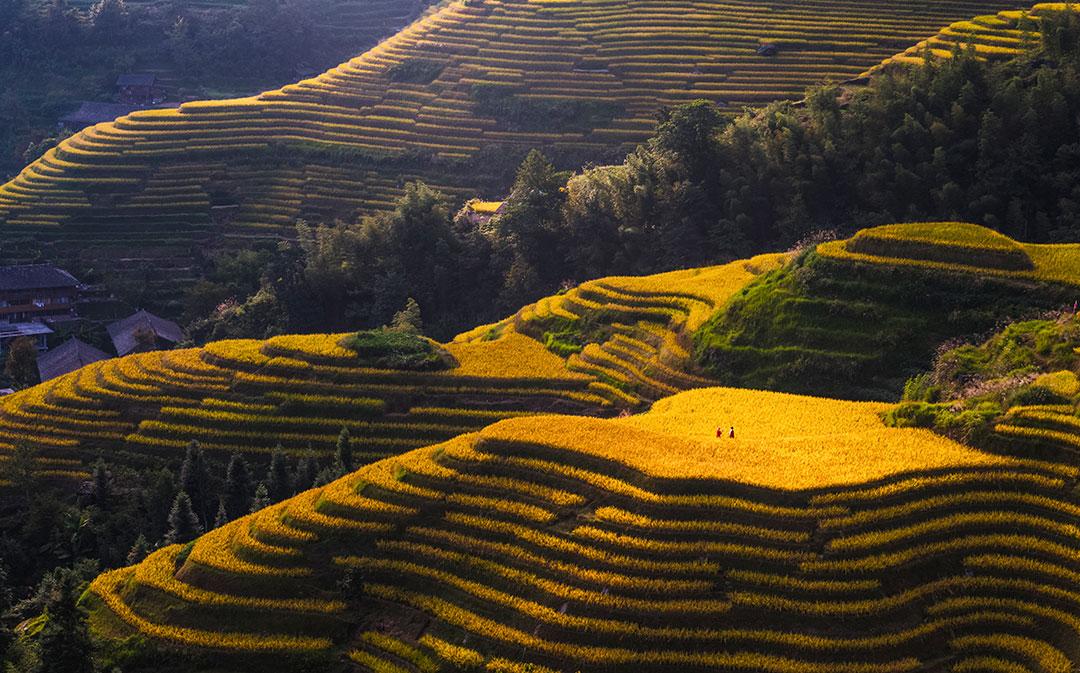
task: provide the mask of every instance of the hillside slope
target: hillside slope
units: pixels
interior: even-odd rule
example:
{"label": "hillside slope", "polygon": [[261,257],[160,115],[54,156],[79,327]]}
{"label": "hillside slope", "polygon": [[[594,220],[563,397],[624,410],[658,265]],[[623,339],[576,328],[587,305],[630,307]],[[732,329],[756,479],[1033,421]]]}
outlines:
{"label": "hillside slope", "polygon": [[[41,158],[0,189],[0,224],[9,240],[29,239],[7,248],[6,257],[30,255],[46,244],[48,259],[69,261],[76,270],[110,258],[168,268],[167,259],[186,256],[194,244],[291,235],[295,219],[328,220],[388,207],[407,179],[421,178],[458,198],[505,188],[506,170],[526,148],[542,147],[571,165],[618,155],[649,135],[658,107],[705,97],[735,111],[746,105],[802,95],[805,86],[828,79],[846,79],[958,19],[1011,5],[1001,1],[870,3],[805,2],[772,8],[746,0],[718,3],[593,0],[582,2],[450,2],[366,53],[315,78],[242,100],[185,103],[179,109],[141,112],[85,130]],[[153,283],[165,304],[185,274],[164,272]],[[763,41],[780,47],[776,56],[757,55]]]}
{"label": "hillside slope", "polygon": [[[674,396],[643,416],[617,420],[545,417],[505,421],[474,434],[368,466],[351,476],[215,530],[187,548],[165,547],[137,566],[104,574],[91,586],[94,629],[118,645],[135,634],[152,648],[182,648],[183,669],[205,662],[255,668],[261,664],[329,667],[345,656],[361,671],[714,670],[878,673],[923,670],[1068,671],[1075,661],[1080,597],[1073,590],[1080,533],[1076,528],[1076,467],[1020,461],[980,453],[922,430],[885,429],[878,415],[888,406],[711,388]],[[736,423],[737,439],[713,438],[713,425]]]}
{"label": "hillside slope", "polygon": [[1063,11],[1066,3],[1038,3],[1029,10],[1008,10],[958,21],[944,28],[936,34],[902,52],[887,59],[867,72],[864,76],[873,76],[880,68],[893,64],[921,64],[928,54],[935,58],[949,58],[957,51],[973,50],[977,57],[993,61],[1003,60],[1021,55],[1027,47],[1041,40],[1039,18],[1047,13]]}
{"label": "hillside slope", "polygon": [[521,333],[508,323],[480,328],[445,347],[455,366],[438,371],[408,371],[371,367],[341,341],[349,335],[309,335],[213,342],[204,348],[146,353],[101,362],[0,400],[0,456],[6,459],[19,443],[37,448],[40,468],[48,476],[82,479],[95,458],[136,465],[178,459],[189,440],[198,440],[204,449],[223,455],[236,451],[264,458],[278,443],[289,454],[331,456],[341,427],[351,430],[358,461],[367,462],[456,436],[500,419],[525,413],[615,414],[684,389],[712,384],[693,374],[689,356],[691,331],[757,275],[779,266],[785,255],[767,255],[722,266],[646,277],[600,279],[540,304],[564,306],[562,316],[576,309],[593,327],[579,336],[586,349],[568,363],[535,340],[539,318],[521,320]]}
{"label": "hillside slope", "polygon": [[994,329],[1003,323],[1074,305],[1080,283],[1080,244],[1039,245],[1019,243],[983,227],[962,223],[925,223],[887,226],[863,230],[851,239],[821,244],[792,263],[753,282],[695,335],[695,357],[707,373],[722,384],[875,399],[896,399],[906,379],[924,370],[941,344],[957,338],[968,338]]}

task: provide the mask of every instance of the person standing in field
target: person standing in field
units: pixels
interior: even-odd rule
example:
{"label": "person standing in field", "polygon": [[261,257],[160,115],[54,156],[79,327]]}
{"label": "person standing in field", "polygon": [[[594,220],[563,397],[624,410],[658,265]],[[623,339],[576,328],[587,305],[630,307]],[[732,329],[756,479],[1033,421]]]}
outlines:
{"label": "person standing in field", "polygon": [[735,438],[735,433],[734,426],[731,426],[729,433],[729,438]]}

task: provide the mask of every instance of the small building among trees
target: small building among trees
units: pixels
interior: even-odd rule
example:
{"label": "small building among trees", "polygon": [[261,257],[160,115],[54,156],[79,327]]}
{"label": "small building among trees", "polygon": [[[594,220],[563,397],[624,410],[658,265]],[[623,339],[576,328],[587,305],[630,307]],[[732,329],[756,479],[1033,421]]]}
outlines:
{"label": "small building among trees", "polygon": [[81,101],[78,108],[57,120],[58,131],[62,133],[74,133],[85,128],[99,123],[110,122],[136,111],[166,106],[147,103],[141,103]]}
{"label": "small building among trees", "polygon": [[497,215],[501,214],[505,211],[506,205],[506,201],[482,201],[478,199],[474,199],[465,204],[464,209],[464,216],[469,223],[478,226],[485,224],[492,218]]}
{"label": "small building among trees", "polygon": [[136,314],[110,324],[106,328],[118,356],[123,356],[131,353],[170,348],[184,340],[183,330],[175,323],[152,314],[144,310],[139,310]]}
{"label": "small building among trees", "polygon": [[121,103],[140,105],[154,105],[164,100],[164,93],[158,85],[156,76],[151,73],[129,73],[120,75],[116,80],[117,100]]}
{"label": "small building among trees", "polygon": [[74,337],[52,350],[38,356],[37,365],[40,381],[44,382],[62,375],[69,373],[89,364],[111,358],[108,354]]}

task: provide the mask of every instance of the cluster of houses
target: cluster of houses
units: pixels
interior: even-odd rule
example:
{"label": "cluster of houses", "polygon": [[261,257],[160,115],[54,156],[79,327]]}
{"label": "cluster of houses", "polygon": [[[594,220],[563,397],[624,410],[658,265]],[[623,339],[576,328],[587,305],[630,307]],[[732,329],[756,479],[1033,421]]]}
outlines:
{"label": "cluster of houses", "polygon": [[[76,307],[83,285],[71,274],[50,264],[32,264],[0,267],[0,350],[6,351],[14,340],[25,337],[34,340],[39,352],[37,362],[41,380],[45,381],[75,370],[82,366],[114,356],[73,337],[51,350],[48,346],[48,337],[64,324],[79,320]],[[105,326],[116,356],[123,356],[134,352],[172,347],[184,339],[183,331],[176,323],[156,316],[144,310],[140,310],[129,316]]]}

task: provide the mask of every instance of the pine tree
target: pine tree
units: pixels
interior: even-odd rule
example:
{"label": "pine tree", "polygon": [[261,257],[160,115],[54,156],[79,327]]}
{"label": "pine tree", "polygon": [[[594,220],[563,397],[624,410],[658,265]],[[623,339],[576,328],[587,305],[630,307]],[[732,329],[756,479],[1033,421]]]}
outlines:
{"label": "pine tree", "polygon": [[191,500],[186,492],[182,490],[176,496],[168,519],[170,527],[165,539],[168,544],[184,543],[194,539],[204,530],[192,507]]}
{"label": "pine tree", "polygon": [[[8,581],[8,575],[7,568],[0,562],[0,614],[8,614],[12,606],[13,598],[13,593],[10,585]],[[0,620],[0,663],[7,660],[8,651],[14,638],[14,635],[11,628],[6,620]]]}
{"label": "pine tree", "polygon": [[256,512],[266,507],[271,504],[267,488],[265,483],[260,482],[256,489],[254,497],[251,504],[250,511],[252,513]]}
{"label": "pine tree", "polygon": [[317,462],[314,456],[304,455],[297,462],[292,482],[293,494],[299,493],[312,487],[318,472],[318,467]]}
{"label": "pine tree", "polygon": [[223,494],[224,504],[228,519],[234,519],[243,516],[247,511],[251,495],[251,481],[249,467],[240,453],[234,453],[231,457],[227,467]]}
{"label": "pine tree", "polygon": [[29,444],[19,440],[15,445],[14,451],[9,459],[0,464],[0,476],[20,490],[26,502],[29,502],[36,486],[36,450]]}
{"label": "pine tree", "polygon": [[93,673],[92,645],[84,611],[77,605],[78,595],[78,580],[73,572],[63,572],[55,595],[51,597],[45,612],[47,620],[40,633],[40,673]]}
{"label": "pine tree", "polygon": [[288,497],[290,485],[288,470],[282,446],[278,444],[272,453],[265,483],[267,492],[271,502],[278,502]]}
{"label": "pine tree", "polygon": [[206,501],[208,497],[209,474],[200,445],[195,439],[188,444],[180,474],[180,489],[187,494],[193,509],[201,523],[207,521]]}
{"label": "pine tree", "polygon": [[112,488],[111,479],[105,463],[103,459],[99,458],[95,463],[93,467],[92,478],[94,491],[93,495],[95,504],[101,509],[104,510],[108,508],[112,497]]}
{"label": "pine tree", "polygon": [[423,330],[423,322],[419,305],[413,297],[408,297],[404,308],[396,313],[393,317],[391,324],[391,329],[398,332],[417,335],[421,334]]}
{"label": "pine tree", "polygon": [[144,534],[140,533],[133,544],[127,555],[126,560],[128,565],[133,565],[139,563],[149,555],[149,544]]}
{"label": "pine tree", "polygon": [[335,465],[335,470],[340,477],[353,471],[353,459],[351,437],[350,433],[347,427],[342,427],[336,444]]}
{"label": "pine tree", "polygon": [[28,337],[21,337],[12,341],[8,347],[8,354],[5,363],[5,374],[18,385],[27,386],[34,384],[38,381],[37,360],[37,348],[33,340]]}
{"label": "pine tree", "polygon": [[213,524],[213,528],[219,528],[229,522],[230,518],[225,505],[225,501],[224,497],[219,497],[219,505]]}
{"label": "pine tree", "polygon": [[339,476],[334,466],[325,467],[319,471],[316,475],[312,485],[313,488],[324,486],[332,482]]}

